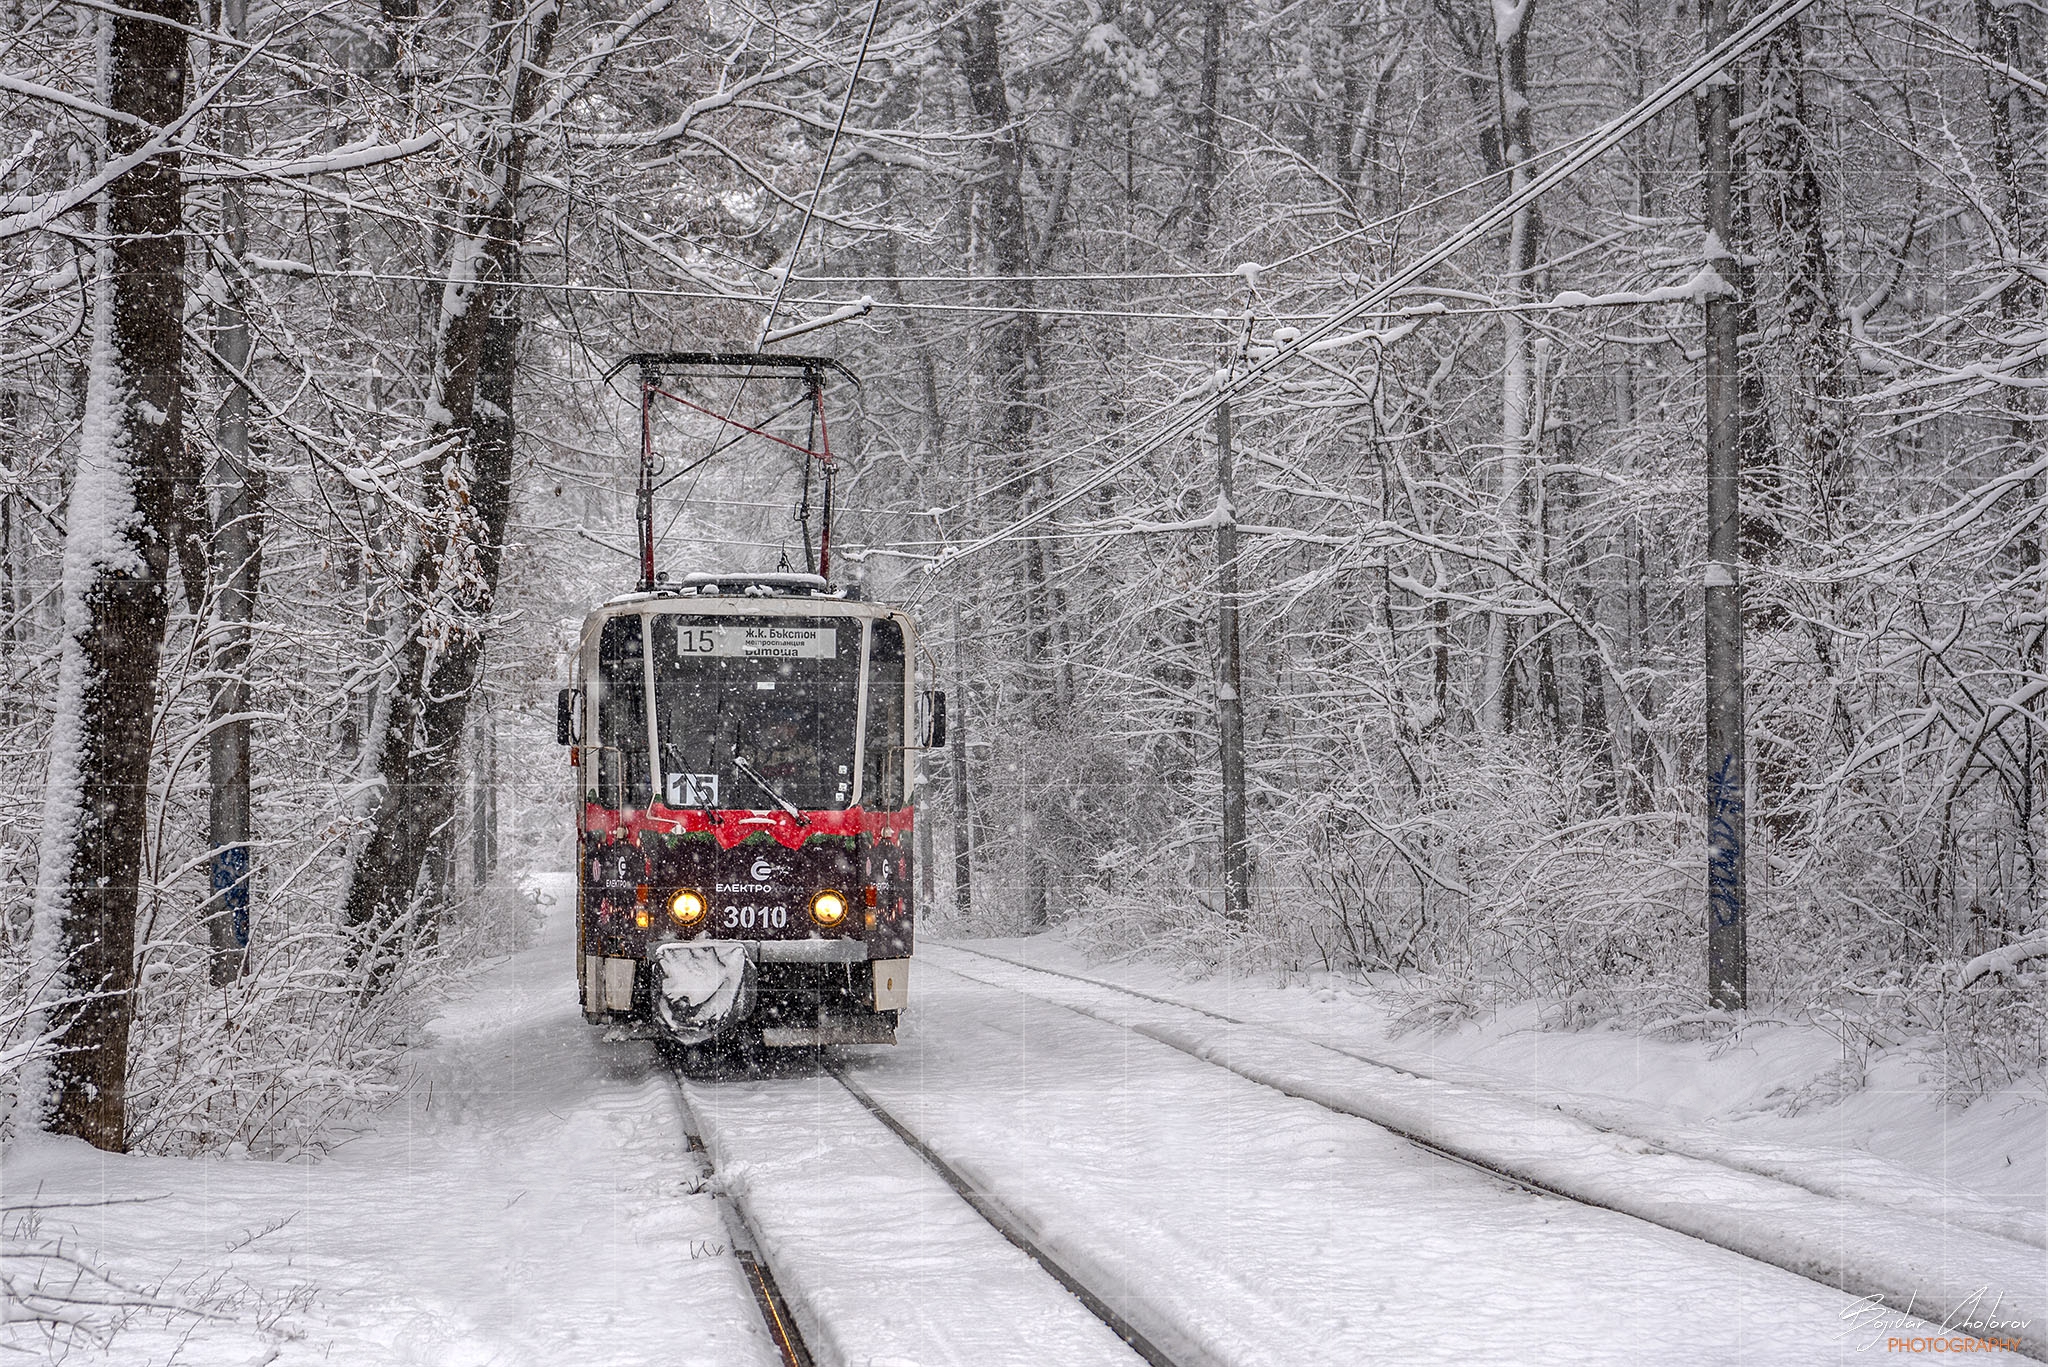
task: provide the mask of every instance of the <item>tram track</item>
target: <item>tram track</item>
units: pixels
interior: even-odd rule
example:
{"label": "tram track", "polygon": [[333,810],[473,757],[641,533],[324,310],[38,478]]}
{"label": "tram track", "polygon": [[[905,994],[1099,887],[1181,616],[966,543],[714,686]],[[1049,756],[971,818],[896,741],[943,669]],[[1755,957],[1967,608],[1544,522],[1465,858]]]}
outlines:
{"label": "tram track", "polygon": [[[956,1217],[993,1232],[1072,1298],[1072,1303],[1134,1355],[1152,1367],[1209,1367],[1224,1360],[1205,1348],[1205,1336],[1183,1331],[1177,1312],[1116,1273],[1116,1236],[1085,1224],[1061,1236],[1045,1223],[1047,1212],[979,1172],[972,1147],[961,1150],[958,1140],[928,1139],[900,1096],[876,1095],[857,1059],[827,1053],[791,1075],[730,1079],[742,1093],[749,1087],[807,1087],[806,1106],[826,1105],[840,1119],[832,1123],[840,1139],[817,1142],[842,1145],[854,1136],[851,1117],[862,1116],[872,1138],[851,1142],[876,1146],[861,1150],[864,1168],[889,1147],[899,1146],[897,1164],[911,1164],[942,1186],[969,1209]],[[1337,1115],[1363,1121],[1439,1159],[1526,1193],[1625,1216],[1889,1308],[1919,1323],[1942,1324],[1951,1308],[1918,1288],[1860,1278],[1853,1267],[1824,1264],[1749,1245],[1690,1220],[1603,1193],[1464,1144],[1421,1126],[1403,1125],[1365,1105],[1353,1104],[1329,1085],[1293,1084],[1256,1060],[1232,1056],[1236,1048],[1161,1026],[1160,1019],[1117,1019],[1117,1010],[1099,1001],[1076,1003],[1000,977],[933,962],[946,975],[1029,999],[1168,1047],[1198,1063],[1229,1073]],[[723,1099],[711,1113],[725,1137],[706,1146],[691,1100],[691,1088],[678,1085],[691,1144],[716,1171],[719,1154],[733,1162],[738,1185],[716,1184],[738,1259],[754,1292],[766,1328],[787,1367],[812,1367],[812,1344],[824,1343],[815,1361],[832,1364],[860,1359],[847,1350],[860,1335],[838,1319],[845,1301],[835,1268],[798,1256],[789,1251],[790,1211],[768,1214],[773,1241],[761,1238],[748,1214],[749,1181],[766,1179],[758,1165],[765,1157],[744,1126],[731,1129]],[[1028,965],[955,945],[942,949],[975,956],[1023,975],[1041,974],[1252,1032],[1272,1028],[1113,984]],[[1297,1049],[1314,1046],[1341,1059],[1397,1073],[1415,1085],[1452,1085],[1410,1069],[1400,1069],[1285,1032],[1274,1032]],[[2039,1339],[2041,1320],[2018,1334],[2021,1353],[2047,1361]],[[793,1259],[783,1272],[797,1306],[784,1298],[764,1249]],[[924,1301],[942,1322],[964,1307],[950,1297]],[[1688,1162],[1649,1146],[1628,1150],[1660,1162]],[[983,1320],[1006,1321],[986,1307],[973,1307]],[[693,1086],[721,1086],[721,1080],[692,1079]],[[1502,1094],[1498,1100],[1527,1109],[1529,1104]],[[1756,1181],[1770,1180],[1729,1168],[1729,1173]],[[755,1117],[753,1136],[770,1138]],[[1792,1189],[1809,1201],[1820,1199],[1804,1189]],[[1029,1319],[1014,1319],[1020,1336]],[[811,1344],[805,1343],[803,1327],[813,1330]],[[834,1108],[828,1098],[834,1094],[843,1098]],[[799,1202],[798,1212],[819,1209]]]}
{"label": "tram track", "polygon": [[[690,1093],[691,1087],[829,1079],[858,1109],[854,1112],[882,1126],[892,1144],[966,1206],[976,1220],[1029,1260],[1029,1275],[1044,1274],[1105,1331],[1149,1367],[1214,1367],[1208,1357],[1176,1358],[1161,1349],[1030,1231],[1027,1221],[920,1138],[905,1120],[880,1101],[850,1073],[846,1061],[822,1050],[812,1063],[790,1056],[791,1072],[693,1076],[674,1064],[688,1148],[702,1157],[727,1227],[732,1251],[753,1291],[764,1326],[787,1367],[830,1367],[859,1360],[844,1350],[849,1338],[826,1305],[834,1299],[793,1268],[781,1274],[796,1294],[785,1296],[769,1250],[776,1246],[748,1210],[747,1188],[752,1177],[742,1177],[736,1193],[721,1170],[717,1143],[708,1144]],[[1018,1343],[1027,1342],[1028,1320],[1014,1325]],[[955,1352],[940,1352],[940,1360],[976,1360]],[[873,1166],[872,1154],[861,1165]]]}
{"label": "tram track", "polygon": [[760,1241],[739,1205],[717,1187],[717,1164],[702,1139],[701,1129],[678,1080],[677,1098],[682,1114],[688,1151],[699,1155],[712,1181],[710,1187],[726,1228],[731,1252],[751,1290],[766,1331],[782,1359],[783,1367],[817,1367],[815,1362],[771,1268],[760,1253]]}
{"label": "tram track", "polygon": [[864,1109],[881,1122],[993,1228],[1068,1291],[1097,1319],[1151,1367],[1180,1366],[1029,1233],[1023,1220],[992,1193],[971,1180],[939,1154],[850,1075],[842,1062],[827,1061],[824,1069],[842,1085]]}
{"label": "tram track", "polygon": [[[1832,1238],[1759,1238],[1739,1219],[1724,1219],[1655,1193],[1629,1191],[1625,1183],[1582,1180],[1568,1162],[1545,1174],[1425,1124],[1405,1123],[1398,1107],[1363,1104],[1340,1087],[1240,1057],[1216,1043],[1159,1023],[1117,1019],[1114,1014],[943,965],[934,965],[969,981],[1024,996],[1161,1044],[1193,1059],[1336,1114],[1368,1122],[1434,1156],[1537,1194],[1625,1216],[1773,1267],[1918,1320],[1937,1325],[1968,1322],[1985,1293],[1981,1283],[1959,1283],[1933,1290],[1909,1276],[1887,1275],[1848,1256],[1836,1228]],[[1299,1049],[1316,1051],[1424,1086],[1479,1090],[1268,1026],[1083,975],[1021,963],[1000,955],[946,942],[941,949],[984,959],[1018,972],[1061,979],[1250,1032],[1265,1031]],[[1675,1151],[1646,1138],[1557,1112],[1557,1118],[1618,1142],[1637,1156],[1718,1168],[1732,1179],[1780,1187],[1793,1202],[1856,1203],[1874,1222],[1923,1228],[1931,1222],[1706,1157]],[[2026,1356],[2048,1362],[2048,1328],[2037,1314],[2027,1326],[2011,1333]],[[1952,1227],[1951,1233],[2008,1246],[2038,1260],[2038,1249],[2023,1241]],[[1538,1107],[1502,1092],[1488,1100],[1542,1122],[1553,1119]]]}
{"label": "tram track", "polygon": [[[1653,1146],[1657,1149],[1736,1172],[1795,1187],[1824,1199],[1871,1203],[1858,1192],[1792,1172],[1780,1165],[1749,1161],[1643,1127],[1518,1095],[1510,1090],[1430,1072],[1268,1023],[1232,1016],[1221,1011],[1089,975],[1029,963],[954,942],[934,942],[941,949],[980,957],[1021,971],[1063,979],[1206,1018],[1227,1026],[1274,1031],[1300,1041],[1303,1045],[1424,1082],[1493,1091],[1516,1104],[1556,1109],[1598,1132]],[[2048,1235],[2019,1221],[1990,1219],[1951,1210],[1936,1218],[1972,1232],[2031,1245],[2048,1251]],[[1419,1144],[1454,1160],[1458,1157],[1418,1139]]]}

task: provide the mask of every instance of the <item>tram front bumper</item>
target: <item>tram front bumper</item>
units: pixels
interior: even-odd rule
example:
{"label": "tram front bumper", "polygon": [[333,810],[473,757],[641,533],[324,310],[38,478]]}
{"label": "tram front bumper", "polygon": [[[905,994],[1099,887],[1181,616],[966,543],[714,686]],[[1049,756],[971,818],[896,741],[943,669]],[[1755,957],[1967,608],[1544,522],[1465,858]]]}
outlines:
{"label": "tram front bumper", "polygon": [[762,1042],[771,1047],[894,1042],[895,1013],[907,1006],[908,959],[870,961],[865,943],[849,939],[666,942],[653,947],[651,955],[654,1017],[664,1032],[684,1044],[708,1043],[750,1017],[774,994],[772,981],[765,987],[759,975],[761,965],[824,966],[873,962],[872,980],[858,998],[835,1007],[820,1003],[815,1024],[764,1023]]}
{"label": "tram front bumper", "polygon": [[750,1014],[754,1003],[754,968],[746,942],[670,943],[655,947],[655,1016],[664,1029],[683,1044],[698,1044],[708,1042]]}

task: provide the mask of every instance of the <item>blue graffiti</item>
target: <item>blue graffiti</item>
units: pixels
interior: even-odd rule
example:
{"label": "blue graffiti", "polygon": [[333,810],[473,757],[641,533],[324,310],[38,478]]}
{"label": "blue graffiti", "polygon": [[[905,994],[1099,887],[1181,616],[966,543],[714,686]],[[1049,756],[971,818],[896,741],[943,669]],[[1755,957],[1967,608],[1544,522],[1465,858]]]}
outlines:
{"label": "blue graffiti", "polygon": [[249,868],[249,848],[246,844],[222,847],[214,852],[210,864],[210,887],[230,914],[234,941],[238,948],[246,948],[249,942],[250,923]]}
{"label": "blue graffiti", "polygon": [[1710,914],[1715,926],[1728,927],[1740,924],[1743,914],[1739,870],[1742,853],[1744,804],[1740,781],[1734,776],[1734,754],[1725,754],[1710,784],[1708,836],[1708,895]]}

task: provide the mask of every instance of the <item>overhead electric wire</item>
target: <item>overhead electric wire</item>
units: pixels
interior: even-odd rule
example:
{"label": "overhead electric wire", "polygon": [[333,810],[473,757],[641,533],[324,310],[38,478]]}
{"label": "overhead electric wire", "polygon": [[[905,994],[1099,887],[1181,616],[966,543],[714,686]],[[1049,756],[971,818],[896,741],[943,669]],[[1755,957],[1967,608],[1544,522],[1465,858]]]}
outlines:
{"label": "overhead electric wire", "polygon": [[[827,147],[795,241],[752,349],[758,355],[766,346],[789,281],[801,251],[846,120],[870,47],[882,0],[874,0],[835,126]],[[690,470],[698,471],[663,531],[664,538],[672,532],[702,478],[701,468],[721,449],[714,429],[709,450],[684,471],[662,482],[664,486]],[[749,366],[741,376],[721,423],[745,427],[735,422],[733,415],[737,410],[753,374],[753,365]],[[665,396],[716,417],[716,413],[670,394]],[[805,466],[806,500],[808,496],[809,466]],[[806,533],[806,553],[808,557],[808,533]],[[643,423],[647,421],[643,406]],[[770,437],[777,442],[783,439]]]}
{"label": "overhead electric wire", "polygon": [[[1612,148],[1817,1],[1780,0],[1703,55],[1628,112],[1600,126],[1573,153],[1473,219],[1426,254],[1385,278],[1361,297],[1285,345],[1210,384],[1200,397],[1126,454],[1000,530],[942,553],[927,569],[928,578],[963,558],[1006,540],[1046,520],[1212,415],[1233,393],[1275,374],[1287,360],[1351,322],[1379,309],[1397,293],[1508,222],[1515,214]],[[1100,437],[1066,454],[1074,454],[1100,443]]]}
{"label": "overhead electric wire", "polygon": [[847,89],[795,242],[791,249],[788,266],[782,273],[773,299],[753,348],[757,353],[765,346],[788,283],[799,256],[844,126],[870,46],[882,1],[874,0],[855,65],[850,75]]}
{"label": "overhead electric wire", "polygon": [[[1179,312],[1154,310],[1067,308],[1055,306],[1014,306],[877,299],[872,300],[873,309],[907,312],[936,312],[1010,314],[1027,313],[1044,317],[1088,317],[1201,322],[1214,321],[1214,312]],[[751,304],[769,304],[773,296],[566,281],[496,281],[500,288],[570,294],[579,293]],[[446,276],[396,272],[294,270],[258,272],[308,280],[344,279],[382,283],[445,284]],[[803,297],[784,301],[828,310],[843,308],[859,301]],[[1319,314],[1273,315],[1291,321],[1309,322],[1324,316]],[[978,283],[982,277],[960,278],[957,283]]]}
{"label": "overhead electric wire", "polygon": [[[1402,207],[1395,212],[1348,229],[1267,263],[1251,263],[1262,276],[1477,190],[1568,152],[1602,133],[1606,125],[1599,125],[1569,140],[1537,152],[1525,160],[1475,178]],[[844,284],[869,283],[914,284],[939,283],[977,284],[1027,280],[1035,284],[1078,283],[1226,281],[1243,277],[1244,267],[1218,271],[1069,273],[1015,276],[959,275],[888,275],[872,273],[848,275],[814,275],[795,277],[793,284]]]}

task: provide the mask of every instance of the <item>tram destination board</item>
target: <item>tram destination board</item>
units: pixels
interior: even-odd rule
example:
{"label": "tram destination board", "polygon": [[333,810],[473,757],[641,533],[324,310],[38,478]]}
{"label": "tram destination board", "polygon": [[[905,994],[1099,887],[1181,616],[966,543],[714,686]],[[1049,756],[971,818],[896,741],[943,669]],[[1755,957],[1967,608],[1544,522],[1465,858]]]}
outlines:
{"label": "tram destination board", "polygon": [[832,659],[836,653],[836,628],[828,626],[788,625],[765,621],[685,626],[676,630],[675,647],[678,656],[785,659]]}

